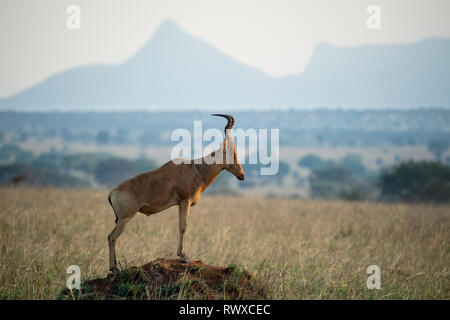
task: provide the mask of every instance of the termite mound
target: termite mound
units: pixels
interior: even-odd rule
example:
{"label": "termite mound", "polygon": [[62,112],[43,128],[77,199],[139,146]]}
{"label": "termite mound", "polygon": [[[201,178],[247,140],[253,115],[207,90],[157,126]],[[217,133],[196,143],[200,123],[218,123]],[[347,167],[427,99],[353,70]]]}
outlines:
{"label": "termite mound", "polygon": [[186,263],[178,259],[167,259],[161,258],[144,265],[123,270],[116,276],[109,275],[105,278],[100,278],[84,281],[79,290],[65,290],[60,294],[60,299],[152,299],[193,299],[197,300],[228,299],[236,300],[243,299],[266,299],[266,292],[261,281],[247,271],[234,266],[222,267],[206,265],[201,261],[193,261]]}

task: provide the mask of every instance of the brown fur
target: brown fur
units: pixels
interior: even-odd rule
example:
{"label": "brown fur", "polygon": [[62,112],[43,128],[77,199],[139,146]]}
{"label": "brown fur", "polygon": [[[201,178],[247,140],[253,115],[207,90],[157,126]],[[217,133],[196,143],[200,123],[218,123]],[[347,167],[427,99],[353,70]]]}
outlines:
{"label": "brown fur", "polygon": [[[241,180],[245,179],[245,174],[238,160],[236,149],[233,138],[228,134],[223,142],[221,148],[202,158],[198,165],[193,159],[187,163],[177,164],[173,161],[169,161],[158,169],[138,175],[121,183],[109,193],[108,198],[116,216],[116,226],[108,237],[110,252],[110,270],[116,274],[117,270],[115,247],[117,239],[123,231],[126,225],[138,211],[148,216],[157,213],[175,205],[179,205],[179,241],[177,253],[186,263],[190,260],[183,251],[183,239],[186,228],[188,214],[191,206],[195,205],[200,199],[203,192],[216,178],[222,170],[227,170]],[[232,147],[234,159],[232,164],[225,164],[225,158],[227,146]],[[221,154],[223,164],[216,163],[208,164],[215,154]],[[231,117],[229,118],[226,129],[230,129],[234,121]]]}
{"label": "brown fur", "polygon": [[15,186],[29,179],[29,174],[28,172],[25,174],[16,176],[10,179],[10,184]]}

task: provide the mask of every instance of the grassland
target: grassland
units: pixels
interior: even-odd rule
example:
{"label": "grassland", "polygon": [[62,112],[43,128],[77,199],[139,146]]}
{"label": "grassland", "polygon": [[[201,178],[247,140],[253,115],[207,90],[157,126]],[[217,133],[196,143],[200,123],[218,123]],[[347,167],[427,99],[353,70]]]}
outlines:
{"label": "grassland", "polygon": [[[256,199],[240,197],[205,197],[191,210],[185,242],[185,250],[191,258],[213,265],[237,265],[248,270],[266,285],[270,299],[450,299],[450,206],[366,203],[288,199]],[[55,299],[64,287],[67,279],[66,268],[70,265],[80,266],[83,279],[105,276],[108,268],[107,236],[114,225],[114,215],[106,199],[107,191],[16,188],[0,188],[0,299]],[[178,214],[176,207],[149,217],[138,213],[118,241],[118,258],[123,268],[144,264],[158,258],[174,258],[177,244]],[[369,290],[366,286],[367,275],[366,268],[370,265],[378,265],[381,269],[381,290]]]}

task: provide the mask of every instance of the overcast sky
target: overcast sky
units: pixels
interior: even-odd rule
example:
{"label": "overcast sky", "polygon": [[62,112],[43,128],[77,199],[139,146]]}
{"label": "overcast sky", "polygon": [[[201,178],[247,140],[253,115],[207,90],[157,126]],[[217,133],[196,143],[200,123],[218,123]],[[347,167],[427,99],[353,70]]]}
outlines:
{"label": "overcast sky", "polygon": [[[0,97],[7,97],[41,81],[53,74],[71,67],[95,63],[121,63],[132,55],[147,42],[164,19],[171,19],[186,31],[207,41],[223,52],[246,64],[256,67],[273,76],[279,76],[303,72],[316,44],[323,41],[342,46],[354,46],[366,43],[384,43],[411,42],[430,37],[450,37],[450,0],[444,0],[281,0],[157,0],[124,0],[120,1],[106,0],[1,0],[0,5],[0,55]],[[371,3],[381,7],[381,30],[369,30],[366,25],[367,16],[366,9]],[[68,30],[66,26],[67,15],[66,10],[70,4],[77,4],[81,10],[81,30]]]}

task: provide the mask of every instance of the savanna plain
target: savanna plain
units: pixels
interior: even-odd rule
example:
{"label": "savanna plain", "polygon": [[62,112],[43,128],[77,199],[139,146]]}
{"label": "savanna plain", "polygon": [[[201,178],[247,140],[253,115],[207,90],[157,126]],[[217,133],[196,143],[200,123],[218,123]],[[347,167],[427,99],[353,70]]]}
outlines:
{"label": "savanna plain", "polygon": [[[224,266],[234,265],[246,270],[265,286],[268,299],[450,299],[450,211],[448,206],[417,204],[395,204],[274,198],[206,196],[191,209],[185,240],[185,251],[192,260],[201,260],[207,265]],[[108,253],[107,236],[114,226],[114,214],[107,201],[107,191],[18,187],[0,189],[0,299],[56,299],[66,285],[68,265],[80,266],[82,281],[98,277],[105,277],[108,271]],[[122,269],[145,264],[158,258],[176,258],[178,231],[178,209],[174,207],[149,217],[138,213],[119,238],[117,246],[118,260]],[[378,265],[381,271],[381,289],[368,290],[366,283],[368,276],[367,267],[371,265]]]}

